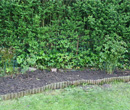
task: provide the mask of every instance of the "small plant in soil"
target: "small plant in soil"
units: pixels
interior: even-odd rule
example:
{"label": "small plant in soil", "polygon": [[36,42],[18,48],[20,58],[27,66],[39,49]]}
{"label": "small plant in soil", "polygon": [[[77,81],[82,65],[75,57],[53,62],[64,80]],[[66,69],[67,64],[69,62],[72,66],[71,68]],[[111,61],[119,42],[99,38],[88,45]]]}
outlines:
{"label": "small plant in soil", "polygon": [[0,64],[1,70],[0,71],[0,75],[4,76],[7,75],[13,75],[15,73],[14,68],[15,68],[14,65],[15,61],[14,63],[15,50],[12,48],[1,48],[0,51]]}

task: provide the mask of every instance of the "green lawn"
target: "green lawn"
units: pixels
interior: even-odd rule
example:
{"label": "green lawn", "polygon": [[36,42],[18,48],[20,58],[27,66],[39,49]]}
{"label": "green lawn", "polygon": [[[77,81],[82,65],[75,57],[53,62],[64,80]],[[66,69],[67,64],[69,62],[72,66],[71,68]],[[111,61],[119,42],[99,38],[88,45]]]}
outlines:
{"label": "green lawn", "polygon": [[114,84],[115,83],[111,84],[107,87],[99,86],[91,86],[79,87],[60,89],[62,90],[47,91],[43,93],[27,96],[17,99],[14,100],[0,101],[0,110],[130,110],[130,83],[118,83]]}

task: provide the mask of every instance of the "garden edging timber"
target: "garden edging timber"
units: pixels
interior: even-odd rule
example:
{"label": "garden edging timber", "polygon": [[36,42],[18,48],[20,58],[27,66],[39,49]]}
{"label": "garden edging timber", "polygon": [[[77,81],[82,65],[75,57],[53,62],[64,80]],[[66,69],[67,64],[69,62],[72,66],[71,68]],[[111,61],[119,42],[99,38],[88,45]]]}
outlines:
{"label": "garden edging timber", "polygon": [[40,93],[43,92],[48,89],[59,89],[67,87],[72,85],[77,86],[83,84],[91,84],[98,85],[108,83],[115,81],[119,81],[128,82],[130,81],[130,76],[119,76],[119,77],[103,78],[104,79],[90,80],[81,80],[69,81],[65,81],[56,83],[52,83],[44,86],[42,87],[30,89],[24,91],[13,93],[6,94],[2,95],[0,95],[0,99],[3,100],[5,100],[17,98],[32,94]]}

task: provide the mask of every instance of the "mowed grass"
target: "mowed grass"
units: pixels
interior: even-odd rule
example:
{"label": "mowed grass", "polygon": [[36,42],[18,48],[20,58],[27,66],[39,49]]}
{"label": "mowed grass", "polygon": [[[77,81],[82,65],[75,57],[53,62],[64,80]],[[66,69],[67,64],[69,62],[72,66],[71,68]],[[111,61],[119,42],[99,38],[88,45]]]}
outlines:
{"label": "mowed grass", "polygon": [[130,83],[111,83],[109,87],[97,86],[92,86],[86,85],[83,87],[71,87],[59,90],[47,91],[43,93],[32,95],[27,96],[17,99],[4,101],[0,101],[0,110],[130,110]]}

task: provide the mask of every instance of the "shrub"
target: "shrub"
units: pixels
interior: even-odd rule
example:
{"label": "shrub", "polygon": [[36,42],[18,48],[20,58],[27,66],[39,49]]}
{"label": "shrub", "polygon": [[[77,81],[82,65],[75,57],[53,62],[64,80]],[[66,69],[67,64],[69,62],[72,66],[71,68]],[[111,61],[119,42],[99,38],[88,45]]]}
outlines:
{"label": "shrub", "polygon": [[107,73],[112,74],[114,70],[118,65],[120,59],[125,57],[124,56],[124,55],[127,51],[126,47],[127,47],[126,43],[124,42],[120,39],[121,37],[115,34],[114,36],[112,33],[112,37],[108,35],[105,36],[104,42],[102,46],[100,47],[98,47],[96,48],[100,50],[99,57],[100,62],[99,64],[99,68],[101,68],[102,69],[104,65],[105,67],[105,68],[107,72]]}

